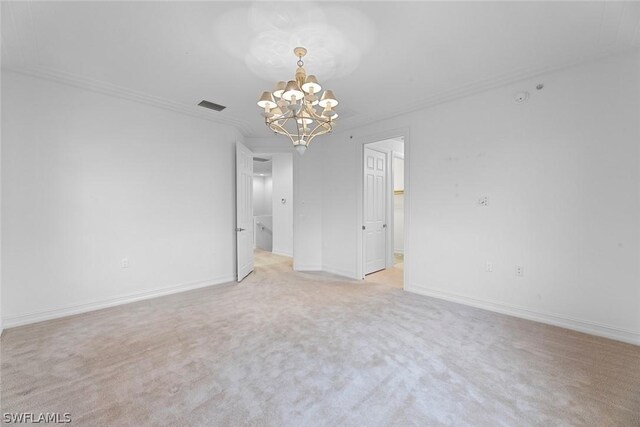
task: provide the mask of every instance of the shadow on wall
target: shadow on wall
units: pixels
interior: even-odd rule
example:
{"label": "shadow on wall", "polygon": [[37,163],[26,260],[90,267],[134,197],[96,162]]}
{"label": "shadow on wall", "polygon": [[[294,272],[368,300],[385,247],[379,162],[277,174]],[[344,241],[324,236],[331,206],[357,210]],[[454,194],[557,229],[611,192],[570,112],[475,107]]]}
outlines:
{"label": "shadow on wall", "polygon": [[271,162],[258,162],[254,161],[254,170],[257,174],[253,179],[253,202],[254,226],[254,248],[256,248],[271,252],[273,245],[273,225],[272,208],[273,180],[271,175]]}
{"label": "shadow on wall", "polygon": [[262,216],[254,216],[254,231],[255,235],[254,246],[259,249],[271,252],[273,245],[273,236],[272,215],[266,215]]}

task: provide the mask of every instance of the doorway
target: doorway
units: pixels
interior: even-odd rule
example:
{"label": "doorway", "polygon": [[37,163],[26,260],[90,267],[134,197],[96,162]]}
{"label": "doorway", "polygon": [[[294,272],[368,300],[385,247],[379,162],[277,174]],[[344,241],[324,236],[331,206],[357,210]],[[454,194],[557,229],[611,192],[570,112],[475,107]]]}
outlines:
{"label": "doorway", "polygon": [[241,281],[256,268],[267,266],[278,269],[292,269],[293,251],[293,158],[290,153],[273,153],[265,154],[255,153],[241,143],[236,141],[236,246],[237,282]]}
{"label": "doorway", "polygon": [[279,266],[286,269],[292,269],[293,245],[293,158],[291,154],[277,153],[267,153],[263,154],[255,153],[253,159],[253,168],[254,172],[253,185],[254,245],[255,268]]}
{"label": "doorway", "polygon": [[404,186],[405,160],[404,137],[400,136],[363,144],[362,212],[362,270],[365,281],[386,284],[399,288],[404,287],[404,245],[405,233],[404,226],[405,190]]}

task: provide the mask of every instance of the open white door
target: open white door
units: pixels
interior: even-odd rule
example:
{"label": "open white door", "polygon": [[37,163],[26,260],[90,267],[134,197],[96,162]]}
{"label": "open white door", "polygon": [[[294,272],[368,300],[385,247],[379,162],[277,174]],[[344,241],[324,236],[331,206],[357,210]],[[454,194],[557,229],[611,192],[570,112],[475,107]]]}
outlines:
{"label": "open white door", "polygon": [[254,266],[253,249],[253,181],[253,153],[245,146],[237,142],[236,145],[236,190],[237,194],[236,205],[237,267],[237,281],[239,282],[253,271]]}
{"label": "open white door", "polygon": [[387,175],[387,155],[388,154],[364,147],[364,207],[363,211],[364,217],[363,231],[364,255],[364,275],[386,268],[385,256],[386,244],[386,199],[387,187],[386,183]]}

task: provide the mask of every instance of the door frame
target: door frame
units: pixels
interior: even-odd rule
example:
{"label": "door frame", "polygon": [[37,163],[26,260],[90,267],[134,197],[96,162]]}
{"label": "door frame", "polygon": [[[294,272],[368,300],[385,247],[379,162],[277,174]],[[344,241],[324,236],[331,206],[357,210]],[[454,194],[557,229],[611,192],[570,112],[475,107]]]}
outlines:
{"label": "door frame", "polygon": [[[363,136],[357,139],[358,163],[358,170],[357,189],[359,196],[357,199],[357,224],[358,228],[357,239],[357,257],[356,274],[358,279],[364,279],[364,241],[363,234],[361,229],[363,220],[364,210],[364,149],[366,144],[372,143],[384,140],[403,137],[404,143],[404,183],[405,187],[404,198],[404,269],[403,288],[408,288],[410,283],[411,250],[410,217],[411,195],[410,178],[411,140],[409,127],[403,127]],[[393,222],[387,229],[387,239],[393,238]]]}

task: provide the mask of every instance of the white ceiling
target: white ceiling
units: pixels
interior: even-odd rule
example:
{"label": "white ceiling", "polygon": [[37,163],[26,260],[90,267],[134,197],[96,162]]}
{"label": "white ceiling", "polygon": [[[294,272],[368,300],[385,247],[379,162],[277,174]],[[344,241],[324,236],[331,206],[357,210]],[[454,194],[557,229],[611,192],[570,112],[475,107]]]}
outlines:
{"label": "white ceiling", "polygon": [[[286,52],[301,43],[309,48],[307,73],[316,74],[325,88],[332,88],[341,102],[337,108],[343,128],[351,127],[552,70],[640,46],[640,2],[385,2],[317,3],[309,13],[302,3],[189,2],[2,2],[2,67],[7,68],[135,100],[237,126],[247,136],[268,135],[255,103],[262,90],[271,90],[274,74],[285,80],[292,78],[296,59]],[[219,113],[195,106],[203,99],[228,106]],[[314,61],[317,69],[333,77],[328,80],[313,68]],[[299,16],[305,18],[300,26],[291,24]],[[266,79],[257,76],[263,69]]]}
{"label": "white ceiling", "polygon": [[[272,172],[272,162],[269,156],[258,155],[260,156],[254,157],[253,167],[254,175],[265,176],[271,176]],[[268,161],[256,161],[255,157],[263,159],[268,159]]]}

